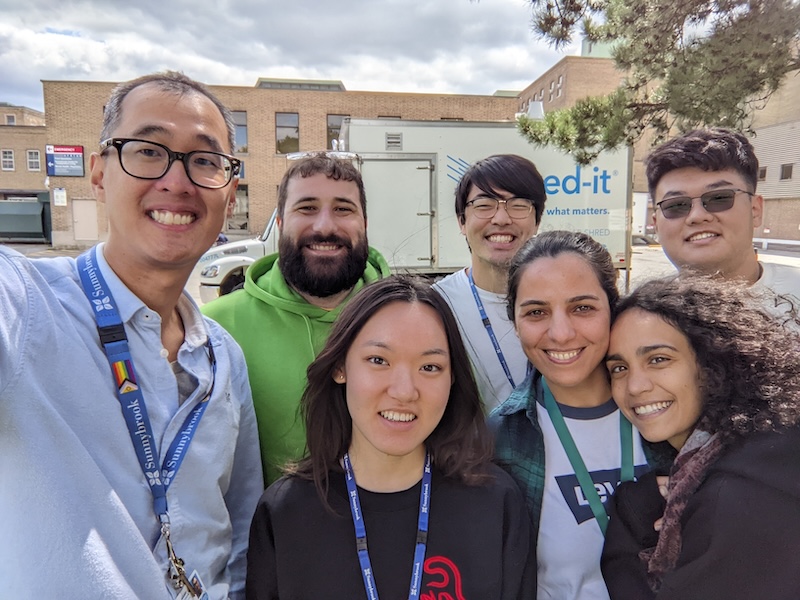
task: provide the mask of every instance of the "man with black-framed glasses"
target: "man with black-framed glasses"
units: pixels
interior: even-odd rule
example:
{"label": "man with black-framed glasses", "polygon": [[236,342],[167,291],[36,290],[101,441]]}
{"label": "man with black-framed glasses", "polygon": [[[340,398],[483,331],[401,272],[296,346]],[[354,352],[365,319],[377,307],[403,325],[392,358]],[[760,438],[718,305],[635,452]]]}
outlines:
{"label": "man with black-framed glasses", "polygon": [[731,279],[738,279],[767,288],[778,294],[800,297],[800,271],[792,266],[759,261],[753,247],[753,230],[761,225],[764,207],[763,197],[756,192],[759,168],[753,147],[744,135],[724,128],[707,128],[692,131],[672,139],[655,149],[646,159],[646,174],[653,207],[653,222],[664,252],[678,270],[690,269]]}
{"label": "man with black-framed glasses", "polygon": [[242,351],[221,327],[203,315],[183,288],[197,260],[216,239],[235,194],[239,161],[232,156],[233,124],[230,113],[205,86],[175,71],[144,76],[116,87],[105,108],[100,150],[91,155],[89,180],[97,200],[105,205],[109,225],[107,240],[78,257],[32,260],[0,247],[0,468],[3,490],[0,494],[0,595],[17,598],[172,598],[243,599],[249,524],[263,488],[256,420]]}
{"label": "man with black-framed glasses", "polygon": [[528,362],[506,310],[507,277],[510,261],[526,241],[536,234],[544,209],[546,197],[543,180],[532,161],[517,155],[492,155],[473,164],[461,178],[455,192],[455,209],[461,231],[465,237],[471,253],[471,265],[446,277],[433,286],[448,301],[458,322],[464,344],[469,353],[477,383],[487,412],[507,398],[516,386],[522,383],[528,372]]}

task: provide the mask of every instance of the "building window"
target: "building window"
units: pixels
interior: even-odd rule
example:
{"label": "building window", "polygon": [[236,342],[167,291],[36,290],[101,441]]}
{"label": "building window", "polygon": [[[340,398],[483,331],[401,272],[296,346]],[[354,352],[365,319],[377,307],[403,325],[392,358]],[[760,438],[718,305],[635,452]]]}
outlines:
{"label": "building window", "polygon": [[402,118],[398,115],[378,115],[377,119],[400,119]]}
{"label": "building window", "polygon": [[9,114],[5,115],[5,124],[8,125],[12,126],[16,125],[16,116],[12,114]]}
{"label": "building window", "polygon": [[27,165],[28,171],[41,171],[40,150],[27,150]]}
{"label": "building window", "polygon": [[327,126],[326,149],[333,149],[333,140],[338,140],[340,135],[342,123],[344,118],[349,117],[349,115],[341,115],[329,114],[327,117]]}
{"label": "building window", "polygon": [[279,113],[276,113],[276,152],[279,154],[285,154],[299,151],[299,113]]}
{"label": "building window", "polygon": [[14,150],[4,149],[0,151],[0,159],[1,167],[3,171],[15,171],[14,156]]}
{"label": "building window", "polygon": [[235,129],[234,151],[237,153],[248,153],[247,113],[244,111],[233,111],[232,113]]}
{"label": "building window", "polygon": [[767,167],[760,167],[758,173],[758,181],[766,181]]}
{"label": "building window", "polygon": [[788,164],[782,164],[780,172],[780,180],[788,180],[792,179],[793,163]]}

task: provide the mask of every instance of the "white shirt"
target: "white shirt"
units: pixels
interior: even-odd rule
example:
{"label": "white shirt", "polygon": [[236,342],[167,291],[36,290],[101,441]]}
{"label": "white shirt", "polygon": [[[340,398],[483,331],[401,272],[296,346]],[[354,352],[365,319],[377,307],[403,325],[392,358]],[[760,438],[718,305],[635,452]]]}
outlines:
{"label": "white shirt", "polygon": [[486,327],[482,321],[479,310],[470,287],[467,269],[450,274],[432,286],[443,296],[450,306],[457,321],[463,342],[471,360],[476,381],[487,413],[507,398],[516,386],[520,385],[526,377],[529,361],[523,351],[512,322],[508,318],[506,308],[506,296],[476,288],[513,379],[515,387],[508,379],[493,345]]}
{"label": "white shirt", "polygon": [[[545,449],[545,482],[537,547],[538,571],[538,600],[610,600],[600,569],[600,559],[604,537],[578,482],[571,464],[545,407],[537,403],[537,417],[543,433]],[[620,413],[613,400],[592,409],[559,405],[566,424],[604,503],[617,487],[621,476]],[[648,469],[639,433],[634,428],[633,433],[635,475],[639,476]]]}
{"label": "white shirt", "polygon": [[[800,269],[793,266],[779,263],[765,262],[759,261],[763,269],[761,276],[753,286],[770,290],[779,296],[787,296],[799,311],[800,309]],[[778,316],[782,316],[791,307],[779,298],[766,307],[772,312],[775,312]]]}

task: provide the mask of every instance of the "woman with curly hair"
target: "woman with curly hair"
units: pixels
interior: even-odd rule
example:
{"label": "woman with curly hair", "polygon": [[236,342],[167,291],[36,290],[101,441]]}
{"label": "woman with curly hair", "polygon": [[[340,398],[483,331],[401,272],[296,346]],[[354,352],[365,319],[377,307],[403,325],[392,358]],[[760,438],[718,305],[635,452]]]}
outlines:
{"label": "woman with curly hair", "polygon": [[678,451],[668,480],[649,475],[620,486],[612,499],[611,518],[602,559],[602,570],[612,599],[797,599],[800,588],[800,404],[800,338],[762,309],[765,299],[743,285],[694,275],[645,283],[617,306],[606,364],[611,376],[612,395],[620,408],[648,442],[666,441]]}
{"label": "woman with curly hair", "polygon": [[350,599],[442,598],[473,598],[483,600],[524,600],[532,597],[536,578],[529,561],[530,525],[522,496],[510,476],[490,463],[491,447],[476,383],[454,318],[445,300],[427,282],[395,275],[365,287],[347,305],[336,321],[323,351],[308,368],[308,383],[300,402],[307,430],[307,457],[267,489],[256,510],[251,529],[246,588],[248,600],[335,598]]}

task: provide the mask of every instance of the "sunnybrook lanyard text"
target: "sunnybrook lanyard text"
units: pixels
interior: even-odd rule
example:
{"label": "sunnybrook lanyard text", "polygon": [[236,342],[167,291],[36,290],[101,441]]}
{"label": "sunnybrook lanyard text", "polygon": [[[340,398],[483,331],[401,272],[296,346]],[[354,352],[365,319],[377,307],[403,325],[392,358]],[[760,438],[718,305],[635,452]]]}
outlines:
{"label": "sunnybrook lanyard text", "polygon": [[191,591],[193,587],[186,577],[183,561],[175,555],[170,538],[170,526],[166,494],[180,467],[208,404],[214,386],[216,363],[210,339],[207,346],[212,372],[212,381],[209,391],[200,403],[192,409],[169,447],[166,460],[160,464],[158,451],[141,389],[133,364],[123,323],[114,303],[112,295],[98,267],[96,246],[77,258],[78,270],[84,291],[92,306],[101,342],[105,351],[114,379],[118,397],[134,448],[153,497],[153,508],[161,526],[161,531],[164,536],[170,561],[168,575],[177,589],[184,587]]}
{"label": "sunnybrook lanyard text", "polygon": [[[378,600],[378,594],[367,546],[367,535],[356,483],[348,453],[345,453],[343,459],[348,496],[355,531],[357,552],[368,600]],[[411,581],[409,592],[409,600],[419,599],[426,551],[431,491],[431,455],[426,453],[420,496],[420,503],[417,533]]]}

